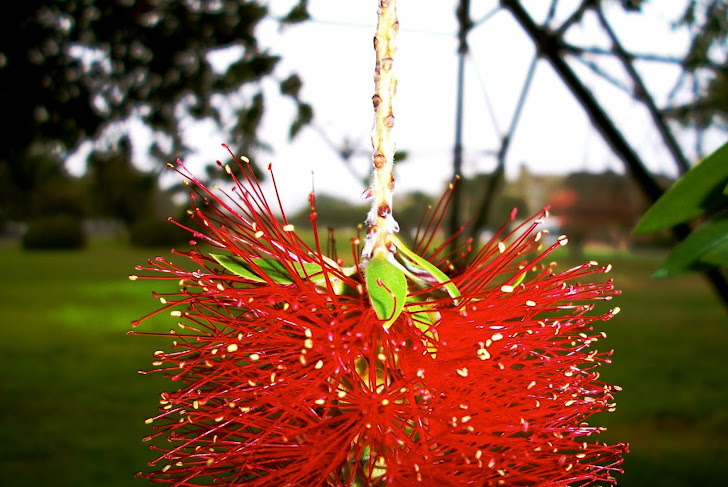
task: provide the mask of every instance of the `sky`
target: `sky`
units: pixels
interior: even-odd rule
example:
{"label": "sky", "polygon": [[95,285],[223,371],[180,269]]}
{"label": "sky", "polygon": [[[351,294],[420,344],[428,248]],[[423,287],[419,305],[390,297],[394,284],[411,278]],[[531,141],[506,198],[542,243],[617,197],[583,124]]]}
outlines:
{"label": "sky", "polygon": [[[309,0],[310,21],[281,30],[273,20],[262,24],[258,32],[260,44],[283,56],[275,72],[279,80],[296,71],[304,82],[300,97],[314,107],[314,126],[305,128],[292,142],[287,139],[288,126],[294,115],[294,104],[276,96],[277,86],[272,80],[266,88],[269,98],[260,135],[274,150],[257,157],[272,162],[285,208],[302,207],[311,189],[355,202],[364,190],[371,163],[370,135],[374,117],[371,101],[375,58],[371,42],[376,24],[376,0]],[[400,0],[397,5],[400,26],[394,63],[399,85],[394,107],[395,122],[394,135],[398,149],[408,151],[408,159],[394,165],[398,192],[418,190],[437,195],[451,179],[455,128],[457,77],[457,0]],[[535,49],[530,40],[507,11],[501,10],[471,31],[469,38],[470,52],[466,67],[463,130],[463,173],[466,177],[493,170],[496,161],[493,155],[508,128]],[[539,61],[506,161],[506,175],[514,179],[522,164],[535,173],[563,173],[582,170],[623,172],[622,165],[604,144],[575,100],[544,59]],[[687,49],[686,33],[670,30],[670,22],[678,17],[683,1],[651,1],[640,15],[623,13],[617,2],[607,3],[607,13],[623,44],[637,51],[679,56]],[[648,115],[625,94],[597,77],[584,67],[572,61],[571,66],[582,76],[652,171],[675,176],[676,169],[650,125]],[[184,160],[193,169],[227,157],[220,144],[225,138],[208,125],[187,123],[184,134],[197,150]],[[660,105],[680,72],[676,67],[642,62],[638,66]],[[587,46],[610,47],[594,18],[587,17],[566,39]],[[471,17],[477,22],[498,5],[498,0],[471,1]],[[539,23],[545,18],[548,0],[524,0],[523,4]],[[347,166],[330,144],[340,145],[349,139],[357,153]],[[560,0],[555,21],[565,18],[579,2],[575,0]],[[284,14],[295,1],[277,0],[270,2],[273,14]],[[603,64],[615,76],[626,81],[617,63]],[[690,134],[683,139],[690,148]],[[226,62],[224,53],[216,61]],[[142,142],[146,134],[138,132]]]}

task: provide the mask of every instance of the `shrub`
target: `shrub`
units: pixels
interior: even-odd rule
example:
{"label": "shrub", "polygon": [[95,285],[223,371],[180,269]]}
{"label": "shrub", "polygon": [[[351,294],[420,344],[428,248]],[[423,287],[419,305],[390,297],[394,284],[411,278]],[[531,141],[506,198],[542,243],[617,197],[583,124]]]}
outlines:
{"label": "shrub", "polygon": [[179,227],[174,223],[154,217],[149,217],[137,221],[130,227],[130,241],[133,246],[140,247],[168,247],[186,243],[192,238],[190,232]]}
{"label": "shrub", "polygon": [[28,228],[22,239],[22,247],[29,250],[78,249],[84,247],[86,240],[86,236],[81,222],[79,218],[63,214],[43,217],[30,221]]}

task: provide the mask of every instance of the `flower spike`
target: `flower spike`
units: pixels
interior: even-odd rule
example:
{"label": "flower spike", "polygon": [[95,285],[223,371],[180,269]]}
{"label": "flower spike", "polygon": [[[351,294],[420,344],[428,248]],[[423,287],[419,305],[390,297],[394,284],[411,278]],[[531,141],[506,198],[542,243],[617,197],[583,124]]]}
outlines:
{"label": "flower spike", "polygon": [[[194,265],[180,266],[160,257],[138,268],[133,278],[167,279],[179,284],[179,291],[159,295],[163,308],[179,326],[168,334],[174,341],[172,350],[154,352],[154,371],[170,376],[177,388],[161,394],[159,411],[148,420],[155,432],[147,438],[161,454],[145,477],[154,482],[178,487],[209,484],[230,486],[491,485],[581,485],[613,483],[627,445],[605,445],[594,438],[604,429],[589,423],[591,414],[613,410],[616,387],[600,382],[598,368],[611,359],[592,348],[603,336],[593,325],[614,315],[619,308],[595,313],[594,303],[617,295],[611,280],[595,283],[593,278],[610,270],[593,262],[562,271],[543,261],[563,240],[543,249],[539,231],[546,209],[507,234],[501,232],[482,248],[464,248],[467,266],[452,267],[442,261],[443,249],[435,248],[426,256],[393,239],[404,283],[378,278],[375,286],[355,267],[346,268],[322,253],[318,240],[310,248],[284,220],[277,219],[246,163],[240,162],[244,181],[230,174],[234,189],[228,194],[206,188],[179,163],[176,170],[189,179],[193,200],[194,239],[200,242],[187,252],[174,252]],[[434,227],[420,234],[421,241],[430,242]],[[316,228],[314,203],[311,228]],[[370,303],[383,300],[379,310]]]}
{"label": "flower spike", "polygon": [[[611,355],[592,348],[604,335],[594,325],[617,314],[620,308],[597,312],[595,304],[619,294],[611,280],[599,282],[593,278],[610,270],[593,261],[561,272],[543,260],[568,240],[563,236],[544,250],[540,227],[548,208],[507,232],[507,224],[481,249],[471,240],[449,250],[452,237],[435,248],[436,234],[452,193],[452,185],[420,229],[411,248],[394,235],[398,227],[392,216],[393,99],[396,83],[391,67],[397,23],[395,0],[381,0],[376,38],[375,118],[372,186],[364,195],[372,201],[366,238],[352,238],[354,267],[345,267],[335,254],[322,253],[313,191],[309,197],[313,247],[301,239],[285,216],[273,177],[280,218],[275,215],[246,158],[233,158],[238,170],[219,162],[234,184],[230,193],[205,187],[179,161],[176,168],[191,189],[193,229],[192,251],[173,252],[193,265],[178,265],[158,256],[129,278],[168,279],[178,284],[178,291],[155,296],[164,304],[157,313],[168,312],[180,328],[169,332],[173,348],[154,352],[153,370],[171,378],[176,387],[161,394],[157,413],[147,420],[155,432],[146,438],[159,455],[144,478],[174,487],[201,485],[318,487],[451,486],[498,486],[502,485],[579,486],[613,484],[628,445],[607,445],[596,440],[603,428],[589,424],[592,414],[613,410],[616,387],[599,381],[599,366],[609,363]],[[335,250],[330,231],[326,245]]]}

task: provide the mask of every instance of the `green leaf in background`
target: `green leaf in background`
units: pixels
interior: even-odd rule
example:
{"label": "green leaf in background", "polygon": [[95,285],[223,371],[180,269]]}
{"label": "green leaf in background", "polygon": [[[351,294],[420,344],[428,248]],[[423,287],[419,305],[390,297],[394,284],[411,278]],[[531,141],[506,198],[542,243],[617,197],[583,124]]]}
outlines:
{"label": "green leaf in background", "polygon": [[427,333],[431,326],[437,324],[440,319],[440,313],[433,309],[433,307],[426,301],[418,301],[408,298],[408,310],[411,314],[417,328],[424,333]]}
{"label": "green leaf in background", "polygon": [[700,257],[700,263],[712,266],[723,267],[728,267],[728,237],[726,237],[717,242],[713,247]]}
{"label": "green leaf in background", "polygon": [[426,339],[423,339],[423,343],[427,348],[427,350],[435,359],[437,350],[435,345],[439,340],[439,335],[432,325],[437,325],[441,318],[440,313],[434,309],[430,302],[421,300],[417,297],[413,296],[408,296],[408,310],[411,314],[415,326],[425,335]]}
{"label": "green leaf in background", "polygon": [[646,233],[671,227],[705,214],[709,214],[719,209],[728,206],[728,198],[725,193],[726,183],[728,183],[728,142],[693,167],[674,184],[655,204],[651,206],[635,228],[633,233]]}
{"label": "green leaf in background", "polygon": [[690,234],[686,239],[679,243],[653,275],[653,277],[669,277],[693,271],[700,264],[725,266],[728,258],[728,215],[724,217],[712,220]]}
{"label": "green leaf in background", "polygon": [[371,303],[379,319],[384,321],[383,325],[387,330],[402,312],[407,296],[407,280],[403,272],[396,266],[389,261],[386,255],[379,253],[372,258],[366,265],[365,273],[367,289]]}

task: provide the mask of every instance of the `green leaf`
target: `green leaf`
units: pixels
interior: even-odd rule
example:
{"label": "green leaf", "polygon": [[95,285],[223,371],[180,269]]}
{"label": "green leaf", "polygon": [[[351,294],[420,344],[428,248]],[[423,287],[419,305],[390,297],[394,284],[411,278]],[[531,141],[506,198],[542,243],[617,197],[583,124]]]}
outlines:
{"label": "green leaf", "polygon": [[366,265],[365,273],[367,289],[371,303],[379,319],[384,321],[383,326],[387,329],[391,326],[403,310],[407,295],[407,280],[403,272],[396,266],[389,261],[386,255],[379,253],[372,258]]}
{"label": "green leaf", "polygon": [[[250,260],[259,268],[261,277],[266,276],[274,282],[285,285],[288,284],[292,284],[294,281],[290,274],[282,262],[276,259],[268,258],[255,258]],[[254,269],[257,273],[258,269]]]}
{"label": "green leaf", "polygon": [[728,238],[722,239],[708,251],[700,257],[700,263],[716,267],[728,267]]}
{"label": "green leaf", "polygon": [[704,214],[712,212],[720,208],[725,208],[728,202],[724,189],[728,180],[728,142],[693,167],[684,175],[664,194],[651,206],[633,231],[633,233],[646,233],[671,227]]}
{"label": "green leaf", "polygon": [[439,322],[440,316],[439,312],[432,310],[432,307],[426,304],[422,305],[409,306],[408,310],[412,313],[413,320],[415,320],[415,325],[423,332],[427,332],[431,326],[436,324]]}
{"label": "green leaf", "polygon": [[230,272],[234,274],[256,282],[264,282],[266,281],[250,271],[244,260],[238,257],[216,254],[210,254],[217,262]]}
{"label": "green leaf", "polygon": [[422,269],[428,272],[438,283],[442,284],[445,289],[452,298],[455,299],[459,298],[461,295],[457,287],[450,279],[450,278],[434,265],[410,249],[395,236],[390,236],[391,241],[395,244],[396,248],[417,266]]}
{"label": "green leaf", "polygon": [[728,216],[710,221],[697,230],[693,232],[684,240],[677,245],[654,274],[653,277],[669,277],[692,271],[696,265],[703,263],[726,266],[728,263],[725,259],[728,246]]}
{"label": "green leaf", "polygon": [[316,284],[321,285],[325,285],[325,278],[322,266],[316,263],[308,262],[288,262],[296,271],[301,279],[307,279]]}
{"label": "green leaf", "polygon": [[423,339],[423,342],[427,348],[428,353],[432,354],[434,359],[437,349],[435,343],[439,342],[439,337],[437,331],[431,326],[437,325],[441,318],[440,313],[432,309],[431,305],[426,302],[424,304],[411,306],[407,309],[412,313],[413,324],[423,333],[427,339]]}
{"label": "green leaf", "polygon": [[440,313],[432,308],[434,307],[430,303],[408,296],[407,300],[408,310],[412,315],[413,320],[418,329],[424,333],[428,332],[431,326],[437,324],[440,319]]}
{"label": "green leaf", "polygon": [[527,272],[528,271],[524,272],[512,283],[510,285],[515,288],[516,287],[520,285],[525,279]]}
{"label": "green leaf", "polygon": [[[266,282],[265,275],[274,282],[285,285],[294,283],[294,279],[286,266],[279,260],[272,258],[253,258],[248,261],[236,256],[230,256],[215,254],[210,254],[214,259],[227,270],[237,275],[256,282]],[[318,285],[325,285],[325,278],[322,271],[322,266],[316,263],[306,262],[302,263],[298,262],[287,262],[288,266],[292,269],[296,271],[301,279],[307,279]]]}

